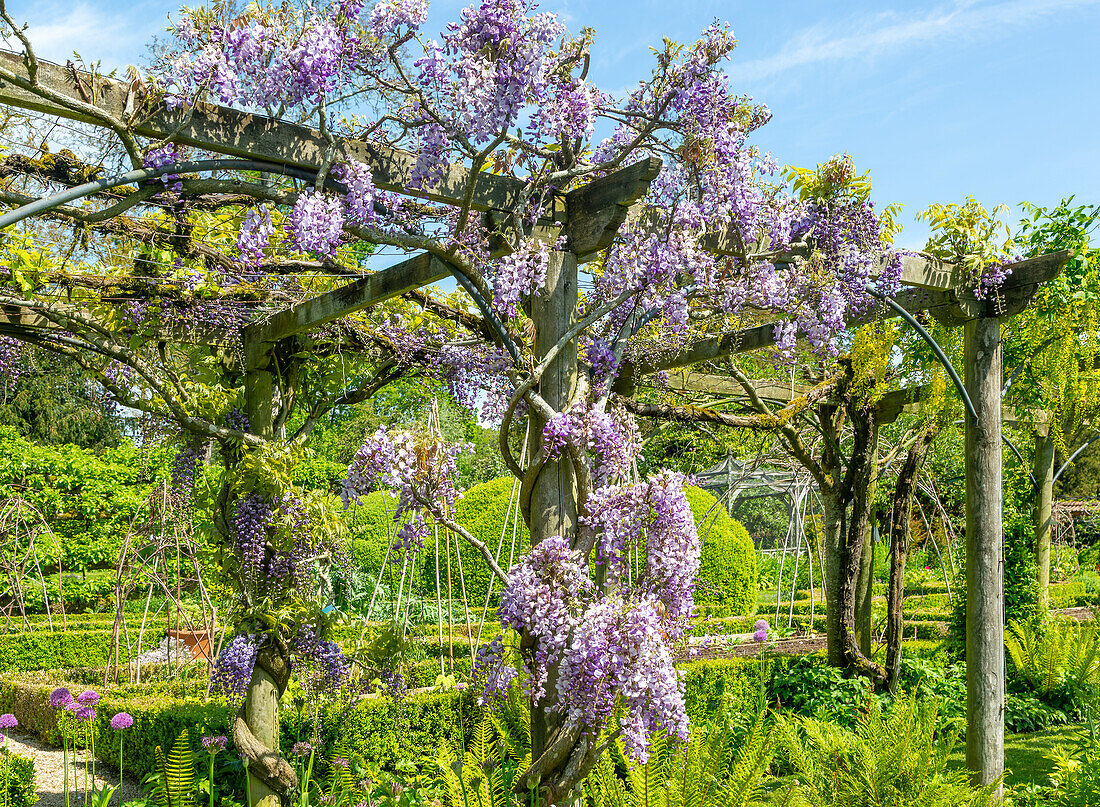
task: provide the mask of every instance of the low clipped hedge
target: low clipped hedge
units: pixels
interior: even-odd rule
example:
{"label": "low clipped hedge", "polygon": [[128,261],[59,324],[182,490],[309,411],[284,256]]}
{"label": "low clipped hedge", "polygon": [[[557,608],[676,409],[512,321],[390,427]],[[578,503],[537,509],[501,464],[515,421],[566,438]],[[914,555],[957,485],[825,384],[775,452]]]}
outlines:
{"label": "low clipped hedge", "polygon": [[[456,744],[467,735],[480,717],[481,711],[472,694],[467,692],[432,692],[413,695],[405,699],[400,707],[383,698],[363,700],[350,709],[328,704],[317,716],[317,735],[330,750],[337,742],[359,754],[368,765],[377,764],[390,771],[402,760],[418,761],[424,756],[434,757],[442,744]],[[288,750],[294,742],[314,736],[314,715],[307,709],[300,712],[284,709],[280,726],[283,747]]]}
{"label": "low clipped hedge", "polygon": [[[397,761],[435,755],[440,744],[467,738],[483,714],[475,691],[410,693],[399,710],[387,699],[366,699],[349,708],[334,704],[323,706],[318,717],[319,735],[330,748],[338,741],[362,756],[365,762],[393,770]],[[110,728],[110,718],[122,710],[134,717],[134,725],[125,731],[123,767],[140,778],[153,770],[155,746],[169,747],[183,729],[189,730],[195,748],[201,736],[208,733],[228,734],[229,709],[220,703],[203,701],[203,681],[156,683],[155,693],[147,686],[92,687],[103,694],[94,724],[96,757],[113,765],[118,763],[120,733]],[[693,721],[703,722],[725,704],[735,707],[755,700],[759,684],[759,660],[749,658],[715,660],[693,660],[678,665],[683,678],[688,712]],[[65,674],[0,677],[0,712],[12,712],[25,730],[58,747],[61,743],[56,710],[49,705],[49,694],[55,686],[68,686],[75,694],[88,687],[66,679]],[[281,717],[282,743],[287,750],[297,741],[312,736],[314,716],[307,703],[300,712],[287,697]],[[438,660],[416,665],[410,676],[410,686],[431,686],[439,672]],[[769,676],[793,663],[793,659],[780,657],[769,660]],[[456,670],[466,672],[469,658],[456,660]]]}
{"label": "low clipped hedge", "polygon": [[[112,654],[112,626],[108,624],[96,629],[70,628],[66,630],[34,630],[0,635],[0,672],[31,671],[66,668],[107,666]],[[146,626],[142,652],[156,648],[167,626],[165,622]]]}
{"label": "low clipped hedge", "polygon": [[29,807],[38,801],[38,795],[36,789],[34,771],[34,763],[31,758],[17,754],[5,748],[0,748],[0,779],[6,792],[3,802],[6,807]]}

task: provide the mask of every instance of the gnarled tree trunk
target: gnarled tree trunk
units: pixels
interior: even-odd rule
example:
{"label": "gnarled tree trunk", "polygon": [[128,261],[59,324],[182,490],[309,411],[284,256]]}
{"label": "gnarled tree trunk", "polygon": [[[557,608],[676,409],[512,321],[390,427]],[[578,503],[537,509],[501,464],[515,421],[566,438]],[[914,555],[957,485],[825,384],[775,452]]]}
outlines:
{"label": "gnarled tree trunk", "polygon": [[930,427],[923,431],[910,448],[898,475],[893,500],[893,516],[890,528],[890,577],[887,594],[886,660],[887,686],[891,692],[896,692],[902,655],[904,576],[910,542],[910,516],[916,480],[929,447],[938,431],[938,427]]}
{"label": "gnarled tree trunk", "polygon": [[[872,407],[861,405],[850,410],[854,438],[851,456],[841,488],[841,502],[850,502],[850,514],[842,511],[836,563],[838,575],[835,597],[840,619],[837,654],[843,667],[864,675],[877,682],[885,680],[885,673],[881,666],[873,662],[861,651],[856,634],[857,585],[871,516],[877,468],[878,428],[874,421]],[[835,654],[830,650],[830,658]]]}

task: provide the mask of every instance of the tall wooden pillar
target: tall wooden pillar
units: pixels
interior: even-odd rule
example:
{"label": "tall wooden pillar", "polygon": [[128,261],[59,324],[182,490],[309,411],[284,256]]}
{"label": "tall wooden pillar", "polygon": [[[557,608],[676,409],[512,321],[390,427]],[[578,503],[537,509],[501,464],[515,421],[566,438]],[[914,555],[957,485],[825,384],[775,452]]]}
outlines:
{"label": "tall wooden pillar", "polygon": [[[254,667],[244,706],[244,717],[249,729],[260,743],[278,752],[280,748],[279,689],[274,679],[260,663]],[[255,368],[255,360],[248,362],[252,366],[246,371],[244,379],[245,403],[244,407],[251,433],[270,439],[273,433],[273,375],[266,367],[266,357],[258,356],[265,368]],[[251,801],[250,807],[281,807],[281,798],[259,778],[250,772],[248,776]],[[247,352],[250,357],[256,354],[260,346],[250,346],[256,349]]]}
{"label": "tall wooden pillar", "polygon": [[[535,328],[534,351],[537,360],[541,360],[575,321],[577,298],[577,259],[573,253],[554,251],[551,255],[545,282],[532,301],[532,320]],[[533,545],[548,537],[565,536],[572,540],[576,533],[577,513],[577,497],[574,476],[569,458],[564,456],[545,465],[533,484],[531,502],[531,541]],[[562,411],[570,402],[577,380],[577,353],[574,341],[560,352],[544,373],[538,387],[539,393],[555,411]],[[531,722],[532,759],[537,759],[541,756],[561,716],[552,710],[552,702],[532,707]],[[528,455],[533,456],[542,444],[545,419],[532,412]],[[556,679],[556,671],[550,670],[547,691],[553,691]]]}
{"label": "tall wooden pillar", "polygon": [[1050,561],[1052,529],[1052,505],[1055,449],[1054,443],[1049,434],[1048,424],[1039,424],[1036,430],[1033,472],[1036,483],[1036,501],[1034,515],[1037,572],[1039,587],[1040,604],[1043,609],[1049,608]]}
{"label": "tall wooden pillar", "polygon": [[999,318],[980,316],[965,323],[965,387],[977,413],[976,423],[968,414],[966,433],[966,497],[967,585],[966,624],[967,718],[967,764],[975,784],[984,785],[997,780],[1004,772],[1004,708],[1005,686],[1003,620],[1003,543],[1002,520],[1001,389],[1002,366]]}
{"label": "tall wooden pillar", "polygon": [[860,650],[866,657],[871,658],[872,642],[874,570],[875,557],[879,535],[878,513],[872,513],[870,527],[865,534],[856,593],[856,629]]}
{"label": "tall wooden pillar", "polygon": [[[534,349],[537,360],[541,360],[575,322],[577,299],[577,258],[572,252],[554,251],[551,255],[545,283],[532,300],[532,318],[535,330]],[[574,537],[576,525],[576,493],[571,464],[566,457],[546,463],[533,486],[531,504],[531,540],[533,544],[552,536]],[[560,352],[544,373],[538,387],[539,393],[557,412],[569,405],[577,380],[577,351],[574,341]],[[545,419],[533,414],[529,440],[529,455],[533,456],[542,443]]]}

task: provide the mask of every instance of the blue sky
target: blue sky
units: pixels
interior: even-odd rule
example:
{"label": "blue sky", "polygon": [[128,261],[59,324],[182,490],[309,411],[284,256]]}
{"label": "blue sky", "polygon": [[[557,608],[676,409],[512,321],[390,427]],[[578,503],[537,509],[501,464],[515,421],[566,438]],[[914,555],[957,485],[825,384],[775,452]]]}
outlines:
{"label": "blue sky", "polygon": [[[858,169],[871,169],[877,202],[904,204],[902,246],[921,247],[927,231],[911,217],[933,201],[960,201],[969,193],[988,205],[1024,201],[1049,204],[1074,193],[1081,202],[1100,203],[1100,0],[999,0],[919,3],[825,2],[818,0],[687,0],[678,4],[648,0],[546,0],[541,8],[562,14],[572,31],[588,24],[598,31],[591,76],[603,90],[621,90],[648,74],[652,61],[649,49],[666,37],[690,41],[715,18],[730,22],[740,42],[729,71],[735,87],[768,104],[775,116],[753,139],[781,162],[810,166],[844,150],[854,155]],[[146,43],[164,29],[166,18],[179,4],[162,0],[71,2],[52,0],[8,0],[11,15],[32,23],[28,32],[43,57],[62,61],[74,50],[109,67],[142,62]],[[456,17],[464,2],[450,0],[433,4],[429,31]]]}

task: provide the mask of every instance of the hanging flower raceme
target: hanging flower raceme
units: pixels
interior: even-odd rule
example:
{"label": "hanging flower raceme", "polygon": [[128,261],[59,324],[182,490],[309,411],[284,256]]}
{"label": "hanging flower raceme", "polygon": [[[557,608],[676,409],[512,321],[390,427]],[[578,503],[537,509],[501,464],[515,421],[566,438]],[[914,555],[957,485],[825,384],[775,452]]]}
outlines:
{"label": "hanging flower raceme", "polygon": [[339,245],[343,243],[344,207],[340,198],[324,194],[318,194],[310,188],[300,194],[287,220],[286,225],[295,248],[322,257],[331,257]]}
{"label": "hanging flower raceme", "polygon": [[[685,642],[687,621],[694,612],[693,589],[701,547],[684,491],[682,475],[665,472],[639,484],[601,488],[590,501],[586,519],[598,532],[596,563],[606,569],[602,587],[596,588],[585,565],[564,537],[545,538],[511,569],[497,610],[502,626],[521,635],[518,667],[515,650],[498,637],[480,654],[475,670],[486,702],[501,703],[514,679],[521,680],[530,699],[537,703],[546,698],[550,669],[557,669],[556,700],[564,711],[567,721],[594,735],[599,733],[618,704],[624,708],[620,721],[626,746],[635,760],[646,760],[650,736],[659,729],[674,737],[686,738],[688,728],[681,683],[673,665],[677,648]],[[642,567],[636,571],[630,567],[630,554],[644,558]]]}
{"label": "hanging flower raceme", "polygon": [[519,304],[522,299],[536,291],[544,283],[549,262],[549,245],[545,241],[530,239],[522,244],[520,248],[502,258],[497,265],[493,282],[494,297],[493,304],[497,311],[506,316],[517,316],[519,312]]}
{"label": "hanging flower raceme", "polygon": [[351,693],[348,687],[351,677],[352,662],[333,641],[319,638],[317,629],[312,624],[300,625],[288,644],[292,650],[292,668],[299,681],[307,692],[338,697],[346,697]]}
{"label": "hanging flower raceme", "polygon": [[235,710],[243,705],[254,668],[260,645],[260,636],[241,634],[232,638],[219,655],[215,663],[211,679],[212,690],[225,698],[229,706]]}
{"label": "hanging flower raceme", "polygon": [[258,266],[265,256],[265,251],[268,247],[274,231],[270,210],[265,207],[249,209],[242,223],[237,240],[237,246],[241,262],[252,267]]}
{"label": "hanging flower raceme", "polygon": [[604,485],[627,475],[641,451],[642,441],[635,422],[621,406],[611,405],[607,408],[579,405],[553,415],[544,427],[543,440],[550,456],[559,456],[570,443],[582,449],[590,451],[594,457],[593,478],[597,485]]}
{"label": "hanging flower raceme", "polygon": [[357,503],[377,485],[398,489],[400,498],[395,518],[399,519],[406,511],[425,508],[438,509],[444,513],[451,513],[460,494],[455,485],[457,474],[456,461],[459,453],[472,452],[474,445],[467,443],[448,443],[432,438],[418,436],[406,431],[391,433],[382,428],[366,439],[353,460],[341,489],[341,496],[346,508],[352,501]]}

